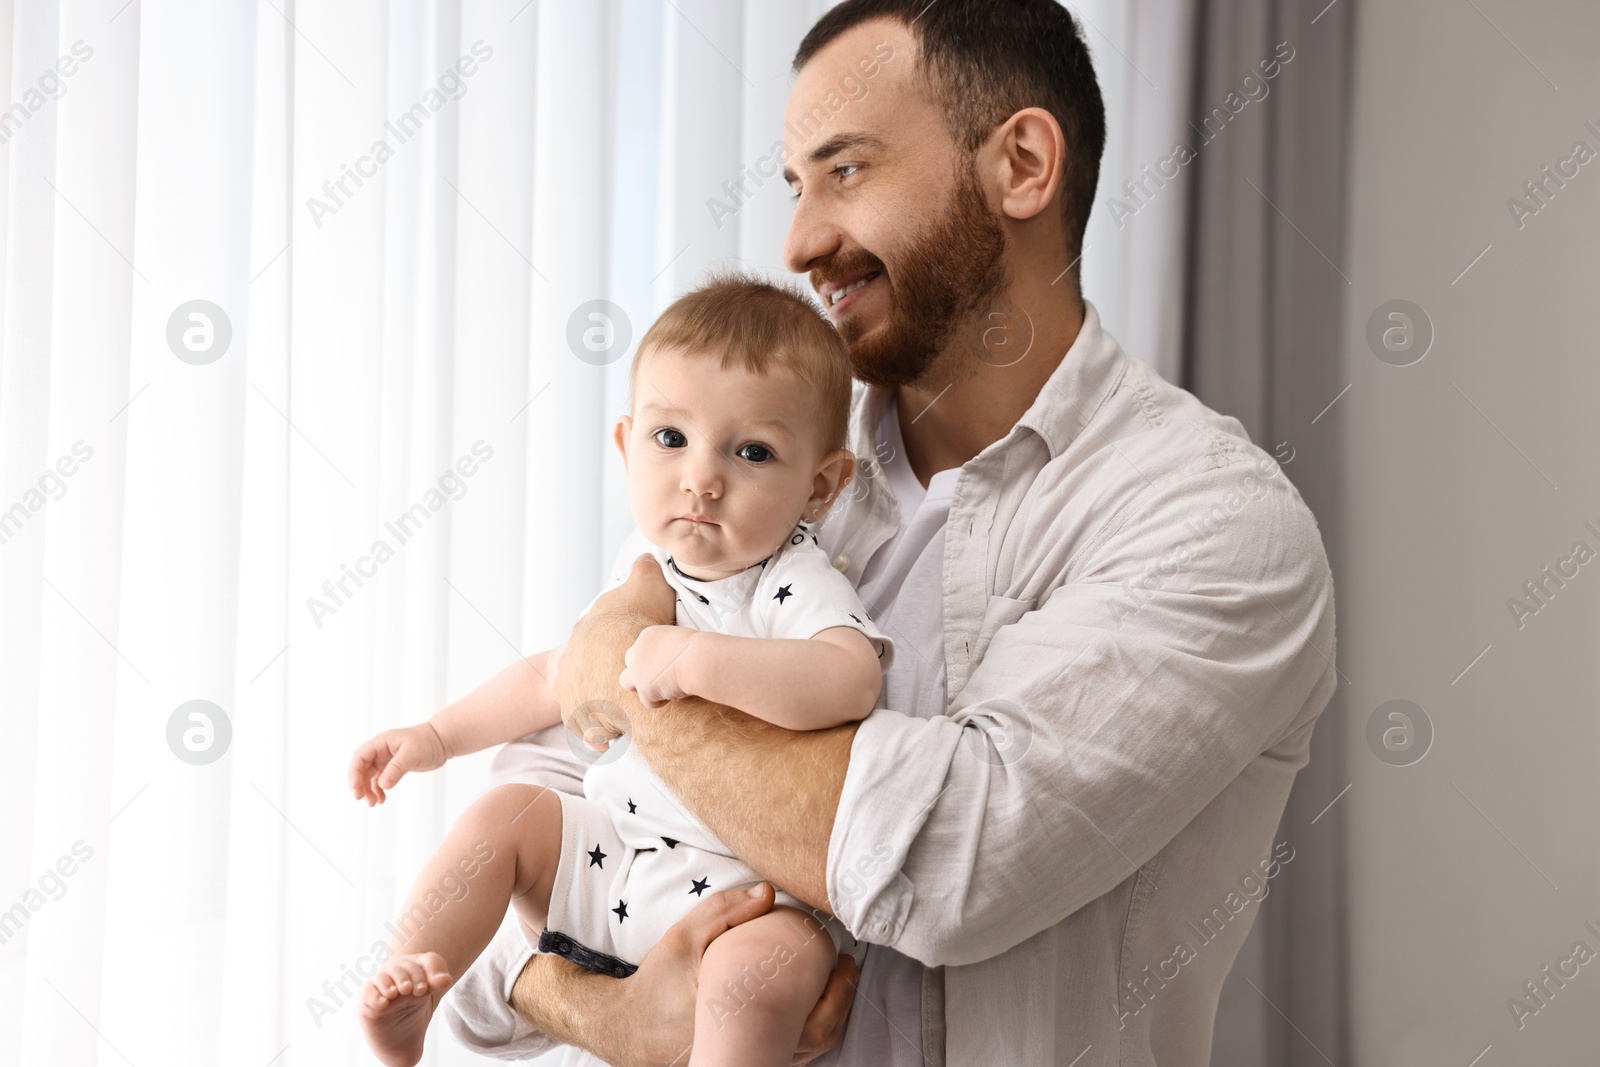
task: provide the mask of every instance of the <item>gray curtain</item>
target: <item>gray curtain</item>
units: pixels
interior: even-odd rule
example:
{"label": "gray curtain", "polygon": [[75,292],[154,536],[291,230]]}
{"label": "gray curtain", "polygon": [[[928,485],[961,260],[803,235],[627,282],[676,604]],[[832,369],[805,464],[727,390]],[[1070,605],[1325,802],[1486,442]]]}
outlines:
{"label": "gray curtain", "polygon": [[[1191,143],[1199,146],[1191,184],[1183,364],[1184,384],[1212,408],[1239,418],[1258,445],[1275,454],[1318,518],[1326,540],[1336,528],[1337,420],[1317,417],[1347,384],[1338,378],[1341,310],[1350,286],[1343,274],[1346,138],[1355,0],[1217,0],[1197,0]],[[1342,683],[1314,735],[1311,760],[1298,777],[1277,838],[1294,846],[1295,858],[1277,878],[1224,990],[1218,1014],[1213,1061],[1219,1067],[1324,1067],[1347,1062],[1341,802],[1319,815],[1347,784],[1333,723],[1346,714]],[[1268,82],[1258,64],[1284,55],[1284,45],[1294,51]],[[1327,541],[1336,581],[1340,573],[1338,544]]]}

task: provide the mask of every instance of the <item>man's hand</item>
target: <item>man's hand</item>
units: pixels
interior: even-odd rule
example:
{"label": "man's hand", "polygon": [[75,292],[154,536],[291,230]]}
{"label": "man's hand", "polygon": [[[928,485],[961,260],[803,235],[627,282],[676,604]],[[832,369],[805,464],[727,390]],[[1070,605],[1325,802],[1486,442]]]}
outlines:
{"label": "man's hand", "polygon": [[[618,1067],[649,1067],[684,1063],[692,1043],[699,969],[706,947],[723,932],[769,911],[774,900],[770,884],[760,883],[753,892],[731,890],[712,895],[671,928],[645,956],[634,976],[619,980],[591,974],[554,957],[534,955],[517,980],[511,995],[512,1006],[531,1024],[558,1040],[580,1046]],[[836,1045],[851,1007],[859,969],[851,956],[841,958],[805,1024],[792,1064],[804,1065]],[[599,996],[584,996],[587,991],[599,991]]]}
{"label": "man's hand", "polygon": [[635,559],[628,578],[621,584],[599,597],[591,613],[618,612],[639,615],[657,624],[672,624],[676,614],[676,592],[667,582],[653,556],[643,553]]}
{"label": "man's hand", "polygon": [[676,621],[676,596],[651,555],[637,557],[627,581],[602,595],[574,628],[560,659],[551,687],[569,729],[597,749],[629,729],[629,713],[619,703],[626,695],[619,683],[624,654],[645,628],[654,625],[670,625]]}
{"label": "man's hand", "polygon": [[636,693],[644,707],[655,708],[669,700],[691,695],[684,683],[686,654],[691,640],[698,632],[688,627],[656,625],[644,629],[625,654],[626,668],[621,672],[619,683],[623,688]]}

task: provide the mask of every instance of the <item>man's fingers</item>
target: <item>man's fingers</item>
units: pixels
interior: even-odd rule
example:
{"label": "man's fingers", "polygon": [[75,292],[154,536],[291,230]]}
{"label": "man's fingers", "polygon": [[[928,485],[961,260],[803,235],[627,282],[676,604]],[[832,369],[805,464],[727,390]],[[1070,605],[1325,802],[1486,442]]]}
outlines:
{"label": "man's fingers", "polygon": [[831,1049],[836,1045],[854,999],[855,988],[859,980],[859,966],[853,957],[842,953],[819,999],[807,1018],[797,1047],[796,1062],[804,1063]]}
{"label": "man's fingers", "polygon": [[749,888],[721,891],[694,908],[681,922],[686,925],[690,941],[697,955],[702,955],[710,942],[731,928],[769,911],[774,899],[771,885],[763,882]]}
{"label": "man's fingers", "polygon": [[654,617],[664,624],[672,622],[675,616],[673,601],[676,595],[663,575],[661,567],[651,555],[642,555],[635,560],[626,585],[633,588],[633,595],[629,598],[634,608]]}
{"label": "man's fingers", "polygon": [[580,705],[566,714],[566,720],[570,729],[593,745],[597,734],[600,741],[608,741],[625,733],[627,724],[625,713],[615,705],[603,700],[592,700]]}

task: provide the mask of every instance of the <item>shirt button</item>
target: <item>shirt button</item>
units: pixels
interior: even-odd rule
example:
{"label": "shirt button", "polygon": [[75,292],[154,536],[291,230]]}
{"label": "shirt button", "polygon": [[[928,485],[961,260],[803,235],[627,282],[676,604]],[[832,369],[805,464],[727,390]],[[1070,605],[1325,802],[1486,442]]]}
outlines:
{"label": "shirt button", "polygon": [[835,556],[832,562],[833,567],[840,572],[844,572],[848,570],[851,561],[849,556],[845,554],[840,554]]}

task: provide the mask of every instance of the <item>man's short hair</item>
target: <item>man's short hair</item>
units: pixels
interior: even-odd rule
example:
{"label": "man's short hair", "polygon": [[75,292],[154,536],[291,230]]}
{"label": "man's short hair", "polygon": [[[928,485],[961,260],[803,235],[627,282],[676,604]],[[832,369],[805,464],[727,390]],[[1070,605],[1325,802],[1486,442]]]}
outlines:
{"label": "man's short hair", "polygon": [[998,125],[1023,108],[1040,107],[1050,111],[1062,129],[1067,149],[1060,197],[1069,255],[1077,259],[1092,205],[1106,139],[1105,107],[1083,32],[1071,13],[1055,0],[849,0],[845,0],[823,15],[802,40],[792,63],[796,72],[837,36],[874,18],[891,18],[907,25],[920,43],[920,69],[935,100],[944,108],[952,137],[966,154],[976,151]]}
{"label": "man's short hair", "polygon": [[726,270],[710,273],[700,285],[678,298],[659,316],[640,341],[630,372],[630,389],[636,391],[637,370],[648,352],[663,348],[683,349],[691,353],[717,353],[723,370],[738,366],[763,376],[776,367],[790,370],[812,387],[825,450],[846,447],[852,380],[847,346],[823,312],[797,285],[770,281],[753,273]]}

